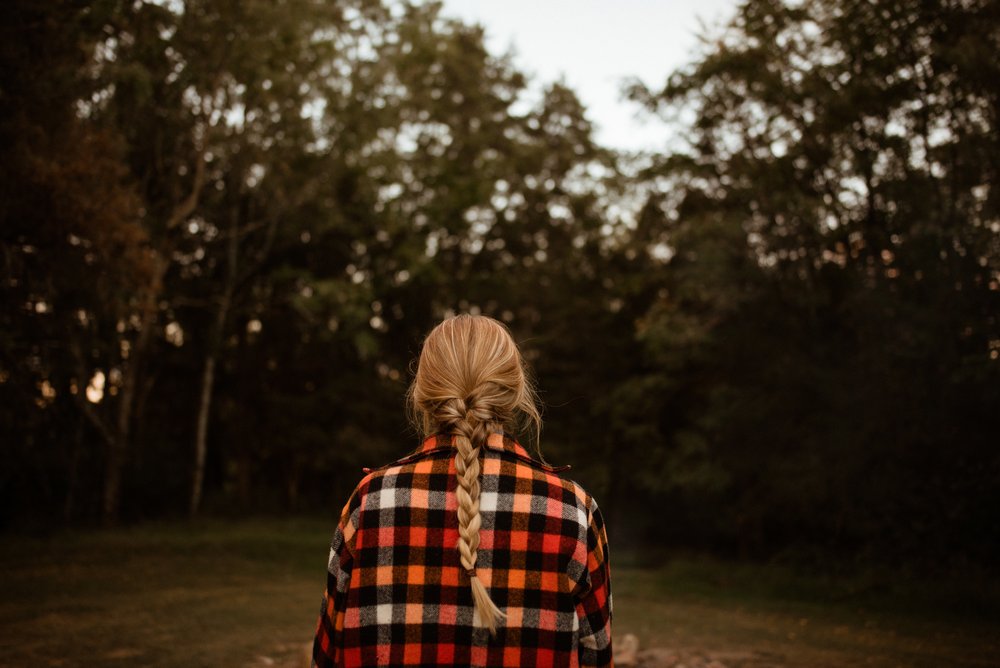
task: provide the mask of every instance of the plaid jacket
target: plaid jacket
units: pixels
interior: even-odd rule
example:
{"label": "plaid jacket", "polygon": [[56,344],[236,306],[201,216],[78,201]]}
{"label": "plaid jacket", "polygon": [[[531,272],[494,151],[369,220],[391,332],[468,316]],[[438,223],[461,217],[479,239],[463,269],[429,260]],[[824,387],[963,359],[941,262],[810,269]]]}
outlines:
{"label": "plaid jacket", "polygon": [[595,501],[578,484],[558,477],[558,469],[532,459],[523,447],[510,437],[491,433],[482,455],[480,543],[476,570],[496,604],[506,615],[494,638],[474,620],[471,590],[457,551],[458,529],[453,436],[431,435],[416,452],[388,466],[367,473],[344,508],[330,546],[327,581],[313,648],[314,666],[611,666],[611,599],[608,550],[603,519]]}

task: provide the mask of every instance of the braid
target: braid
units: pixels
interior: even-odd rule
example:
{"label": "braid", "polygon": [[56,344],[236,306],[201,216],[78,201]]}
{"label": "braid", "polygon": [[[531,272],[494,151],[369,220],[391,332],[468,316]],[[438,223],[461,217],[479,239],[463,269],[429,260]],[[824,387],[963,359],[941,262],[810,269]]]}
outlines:
{"label": "braid", "polygon": [[472,395],[465,400],[452,398],[441,405],[438,414],[440,424],[449,426],[455,432],[457,452],[455,458],[458,486],[456,490],[460,537],[457,545],[461,562],[470,578],[476,615],[483,626],[495,635],[497,621],[506,617],[494,603],[476,572],[481,521],[480,510],[480,452],[487,439],[494,415],[485,404]]}
{"label": "braid", "polygon": [[483,315],[459,315],[445,320],[435,327],[424,342],[413,382],[409,389],[407,405],[416,424],[426,433],[433,429],[455,435],[456,452],[455,456],[457,511],[460,537],[456,546],[462,566],[469,578],[473,597],[475,624],[495,634],[497,625],[505,616],[494,603],[476,571],[481,526],[480,505],[481,451],[491,430],[513,426],[518,416],[525,416],[540,429],[540,418],[533,389],[520,353],[508,329],[500,322]]}

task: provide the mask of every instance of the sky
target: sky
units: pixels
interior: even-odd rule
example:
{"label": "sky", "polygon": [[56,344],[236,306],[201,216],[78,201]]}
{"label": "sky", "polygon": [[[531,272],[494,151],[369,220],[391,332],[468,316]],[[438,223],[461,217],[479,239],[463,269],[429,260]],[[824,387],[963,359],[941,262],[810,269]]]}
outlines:
{"label": "sky", "polygon": [[696,55],[701,19],[708,26],[718,25],[734,13],[738,0],[444,0],[444,14],[485,26],[488,47],[492,53],[501,54],[513,48],[516,67],[531,76],[537,86],[563,78],[576,92],[588,110],[599,143],[616,149],[637,150],[662,148],[669,136],[669,131],[662,123],[643,114],[636,105],[621,100],[620,81],[628,76],[637,77],[652,87],[660,87],[672,71],[690,61]]}

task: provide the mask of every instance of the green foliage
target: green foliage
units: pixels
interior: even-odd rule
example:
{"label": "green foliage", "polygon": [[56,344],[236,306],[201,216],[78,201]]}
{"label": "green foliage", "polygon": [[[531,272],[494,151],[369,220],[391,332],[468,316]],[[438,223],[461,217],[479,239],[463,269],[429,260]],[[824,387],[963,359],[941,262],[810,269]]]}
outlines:
{"label": "green foliage", "polygon": [[[628,158],[595,144],[585,108],[570,88],[554,82],[529,102],[525,73],[485,48],[483,29],[443,16],[439,2],[254,2],[14,3],[4,20],[25,37],[0,46],[2,77],[4,305],[0,344],[0,398],[12,465],[0,480],[4,522],[114,519],[122,497],[129,518],[181,513],[192,477],[196,425],[206,414],[205,505],[221,513],[322,507],[334,514],[365,467],[386,463],[417,445],[401,399],[422,337],[445,313],[482,312],[508,322],[534,368],[546,407],[540,450],[596,493],[619,540],[706,546],[764,555],[796,549],[849,553],[859,559],[989,560],[1000,545],[1000,528],[990,512],[1000,489],[997,431],[1000,290],[996,30],[1000,17],[989,2],[745,2],[722,34],[706,37],[699,56],[656,91],[634,84],[628,93],[678,130],[672,150]],[[103,395],[86,394],[99,375],[106,380]]]}
{"label": "green foliage", "polygon": [[[668,286],[646,316],[641,337],[652,365],[677,388],[662,409],[675,420],[663,430],[677,453],[690,452],[692,437],[727,484],[712,506],[727,517],[719,523],[743,549],[768,550],[775,544],[806,539],[840,549],[967,558],[999,538],[998,527],[975,510],[996,501],[998,462],[993,442],[998,381],[996,342],[1000,267],[996,231],[997,120],[995,91],[982,74],[1000,75],[987,45],[999,22],[994,3],[807,2],[788,7],[778,3],[746,3],[718,42],[707,43],[704,58],[672,76],[660,92],[632,86],[632,97],[669,116],[692,119],[681,153],[656,159],[646,175],[664,186],[674,223],[668,238],[676,253],[665,278]],[[664,488],[686,479],[661,458]]]}

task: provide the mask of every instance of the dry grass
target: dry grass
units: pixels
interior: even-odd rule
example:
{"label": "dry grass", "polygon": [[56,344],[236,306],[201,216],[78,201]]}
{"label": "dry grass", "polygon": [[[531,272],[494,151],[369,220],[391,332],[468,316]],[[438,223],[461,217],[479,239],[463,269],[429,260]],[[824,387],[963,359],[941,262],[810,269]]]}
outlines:
{"label": "dry grass", "polygon": [[[747,571],[734,579],[709,580],[727,569],[725,563],[687,564],[657,570],[618,569],[615,581],[616,633],[634,632],[646,647],[667,647],[690,653],[751,654],[768,659],[761,665],[825,667],[866,665],[875,666],[1000,666],[1000,643],[996,621],[953,612],[943,614],[927,601],[926,607],[902,609],[892,594],[881,593],[875,599],[867,595],[855,596],[853,600],[809,590],[793,597],[779,597],[768,593],[766,584],[783,575],[760,567],[756,582]],[[691,581],[703,584],[691,591]]]}
{"label": "dry grass", "polygon": [[[6,537],[0,550],[4,594],[0,603],[0,666],[111,666],[192,667],[232,665],[299,666],[303,647],[311,639],[322,593],[329,523],[302,519],[153,525],[108,532],[58,534],[47,538]],[[805,666],[881,665],[890,666],[1000,666],[995,611],[962,610],[962,601],[943,612],[932,600],[915,601],[884,590],[874,598],[865,594],[845,595],[834,586],[795,577],[779,569],[680,559],[656,568],[619,567],[614,569],[615,634],[637,633],[644,647],[659,646],[683,650],[748,653],[769,657],[774,665]]]}
{"label": "dry grass", "polygon": [[225,524],[217,522],[194,525],[146,526],[132,530],[58,536],[47,540],[18,540],[6,545],[0,555],[9,585],[0,608],[0,664],[14,666],[177,666],[268,665],[257,657],[286,659],[311,637],[323,587],[328,527],[321,522],[272,522]]}

